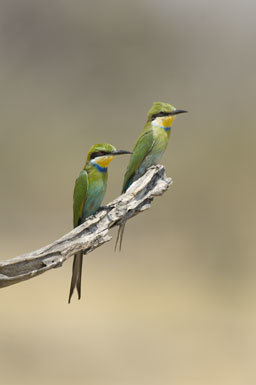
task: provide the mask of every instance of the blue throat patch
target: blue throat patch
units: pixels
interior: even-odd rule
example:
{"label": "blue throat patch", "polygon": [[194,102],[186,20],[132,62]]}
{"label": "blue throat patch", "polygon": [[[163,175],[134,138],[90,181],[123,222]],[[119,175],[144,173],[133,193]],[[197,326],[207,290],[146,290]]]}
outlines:
{"label": "blue throat patch", "polygon": [[171,127],[163,127],[166,132],[169,132],[171,129]]}
{"label": "blue throat patch", "polygon": [[102,172],[106,172],[107,171],[107,167],[102,167],[95,162],[95,163],[92,164],[97,168],[98,171]]}

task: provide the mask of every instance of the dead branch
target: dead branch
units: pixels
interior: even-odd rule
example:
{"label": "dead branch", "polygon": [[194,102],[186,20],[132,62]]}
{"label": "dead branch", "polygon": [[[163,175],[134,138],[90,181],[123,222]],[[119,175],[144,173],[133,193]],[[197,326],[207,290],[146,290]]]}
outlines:
{"label": "dead branch", "polygon": [[111,239],[111,237],[108,233],[110,228],[126,221],[141,212],[149,208],[154,197],[161,195],[169,188],[172,183],[171,179],[166,177],[164,166],[160,165],[150,167],[145,174],[139,179],[123,194],[92,216],[91,216],[82,224],[51,244],[33,252],[4,261],[0,261],[0,288],[26,280],[43,273],[53,268],[60,267],[70,257],[75,253],[82,250],[87,254]]}

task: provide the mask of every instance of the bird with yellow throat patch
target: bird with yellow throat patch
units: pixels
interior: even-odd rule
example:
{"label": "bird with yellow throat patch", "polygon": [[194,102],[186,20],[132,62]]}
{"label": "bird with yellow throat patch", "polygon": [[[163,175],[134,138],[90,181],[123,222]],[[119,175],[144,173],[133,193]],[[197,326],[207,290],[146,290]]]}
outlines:
{"label": "bird with yellow throat patch", "polygon": [[[178,109],[167,103],[159,102],[155,102],[148,113],[146,123],[134,147],[124,178],[122,190],[123,194],[134,181],[141,177],[149,167],[158,163],[166,149],[169,139],[173,122],[176,116],[187,111]],[[120,240],[119,251],[121,248],[125,224],[125,223],[119,225],[119,228],[115,248],[115,250]]]}
{"label": "bird with yellow throat patch", "polygon": [[[83,223],[87,217],[95,213],[99,209],[105,194],[107,185],[108,173],[108,166],[115,156],[125,154],[132,154],[128,151],[118,150],[110,144],[104,143],[93,145],[89,151],[85,165],[75,183],[73,199],[73,226],[76,227]],[[77,289],[79,300],[81,296],[81,281],[82,273],[83,251],[80,251],[74,255],[72,275],[69,297],[69,304],[75,288]]]}

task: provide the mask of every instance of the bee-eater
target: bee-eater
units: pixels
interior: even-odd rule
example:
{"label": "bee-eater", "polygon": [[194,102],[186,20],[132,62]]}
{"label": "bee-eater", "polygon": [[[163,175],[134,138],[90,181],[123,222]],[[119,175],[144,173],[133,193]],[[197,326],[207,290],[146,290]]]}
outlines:
{"label": "bee-eater", "polygon": [[[147,117],[147,121],[133,149],[125,175],[122,189],[122,193],[124,193],[134,181],[141,177],[149,167],[158,163],[167,146],[171,130],[172,124],[176,116],[177,115],[188,111],[177,109],[173,106],[167,103],[159,102],[155,102],[149,111]],[[119,251],[121,248],[125,224],[125,223],[119,226],[115,249],[120,238]]]}
{"label": "bee-eater", "polygon": [[[131,154],[131,152],[120,150],[116,150],[116,148],[110,144],[102,143],[100,144],[96,144],[91,147],[88,154],[85,166],[76,180],[74,189],[73,200],[73,226],[76,227],[83,223],[87,217],[95,213],[100,206],[106,191],[108,175],[108,166],[116,155],[127,154]],[[76,286],[79,300],[81,296],[81,278],[82,272],[83,250],[74,255],[72,275],[69,297],[69,304],[73,293]]]}

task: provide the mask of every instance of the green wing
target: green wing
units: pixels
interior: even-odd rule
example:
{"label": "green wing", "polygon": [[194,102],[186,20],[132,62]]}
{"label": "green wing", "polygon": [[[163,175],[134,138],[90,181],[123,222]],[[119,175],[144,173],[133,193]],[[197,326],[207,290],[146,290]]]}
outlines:
{"label": "green wing", "polygon": [[75,183],[73,198],[73,225],[74,227],[78,226],[81,222],[83,209],[85,202],[87,194],[88,184],[88,175],[87,173],[84,169],[80,174]]}
{"label": "green wing", "polygon": [[136,171],[139,167],[152,148],[154,144],[154,140],[153,133],[151,129],[147,130],[148,131],[143,130],[143,131],[139,137],[134,147],[125,175],[123,185],[122,192],[125,192],[131,184],[133,180],[132,179],[134,176]]}

